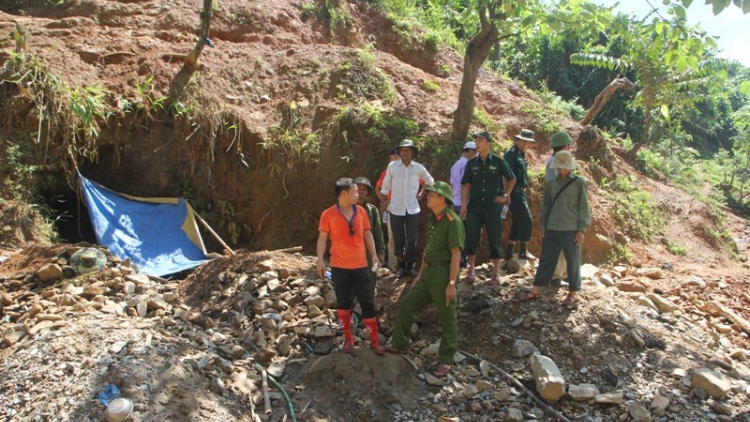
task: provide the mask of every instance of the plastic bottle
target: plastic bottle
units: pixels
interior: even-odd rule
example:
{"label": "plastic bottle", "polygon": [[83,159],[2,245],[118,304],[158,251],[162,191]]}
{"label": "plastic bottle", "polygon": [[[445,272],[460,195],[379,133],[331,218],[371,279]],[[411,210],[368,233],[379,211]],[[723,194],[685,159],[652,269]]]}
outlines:
{"label": "plastic bottle", "polygon": [[382,222],[383,224],[387,224],[388,222],[388,211],[384,211],[382,215]]}
{"label": "plastic bottle", "polygon": [[506,219],[509,208],[507,205],[504,205],[501,214],[501,219],[504,220]]}

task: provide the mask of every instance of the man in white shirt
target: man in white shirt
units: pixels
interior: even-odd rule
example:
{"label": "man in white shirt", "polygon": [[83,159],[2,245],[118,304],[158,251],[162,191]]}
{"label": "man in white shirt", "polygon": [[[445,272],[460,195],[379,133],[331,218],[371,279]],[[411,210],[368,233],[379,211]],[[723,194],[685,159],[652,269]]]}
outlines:
{"label": "man in white shirt", "polygon": [[[450,183],[452,188],[453,193],[454,209],[456,213],[459,213],[462,205],[461,190],[462,186],[461,182],[467,162],[477,154],[476,144],[473,140],[465,143],[463,148],[461,157],[455,162],[451,169]],[[468,264],[466,252],[462,251],[460,266],[462,268],[466,268]]]}
{"label": "man in white shirt", "polygon": [[[411,140],[404,139],[398,147],[400,160],[389,163],[379,196],[381,203],[385,203],[389,212],[392,232],[395,243],[395,253],[398,263],[396,274],[399,278],[405,275],[414,277],[418,274],[414,267],[416,256],[416,246],[420,221],[420,207],[418,201],[424,191],[420,189],[420,178],[426,186],[434,185],[434,180],[425,167],[412,160],[418,156],[418,149]],[[390,200],[387,198],[390,192]]]}

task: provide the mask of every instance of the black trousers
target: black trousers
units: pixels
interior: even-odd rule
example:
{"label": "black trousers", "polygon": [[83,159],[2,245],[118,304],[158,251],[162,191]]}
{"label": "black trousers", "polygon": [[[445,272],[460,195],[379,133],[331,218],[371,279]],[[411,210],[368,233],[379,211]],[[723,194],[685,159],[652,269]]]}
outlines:
{"label": "black trousers", "polygon": [[331,277],[334,284],[335,292],[337,300],[337,308],[342,309],[351,310],[353,306],[352,293],[353,292],[362,309],[362,318],[371,318],[376,316],[373,294],[373,285],[368,268],[352,269],[346,269],[331,267]]}
{"label": "black trousers", "polygon": [[406,262],[416,262],[416,247],[420,223],[420,214],[407,214],[404,216],[399,216],[392,213],[389,215],[391,223],[391,228],[394,239],[395,247],[395,256],[404,256]]}

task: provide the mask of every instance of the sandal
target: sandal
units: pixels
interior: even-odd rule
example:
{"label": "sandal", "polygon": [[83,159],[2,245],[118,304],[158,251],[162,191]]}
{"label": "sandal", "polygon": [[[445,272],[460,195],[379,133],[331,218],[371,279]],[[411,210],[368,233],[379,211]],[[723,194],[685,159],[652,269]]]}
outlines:
{"label": "sandal", "polygon": [[354,349],[355,344],[353,339],[349,340],[348,339],[344,341],[342,349],[344,353],[352,353]]}
{"label": "sandal", "polygon": [[541,293],[535,293],[532,289],[532,291],[527,292],[524,296],[519,299],[522,302],[527,302],[536,300],[540,299],[541,295]]}
{"label": "sandal", "polygon": [[494,274],[492,274],[490,281],[491,285],[498,285],[500,281],[500,275],[496,273]]}
{"label": "sandal", "polygon": [[569,307],[574,307],[578,304],[579,300],[577,296],[573,296],[569,294],[566,297],[561,303],[561,305]]}
{"label": "sandal", "polygon": [[434,375],[439,378],[443,378],[449,374],[452,368],[452,365],[446,364],[439,364],[436,368]]}
{"label": "sandal", "polygon": [[468,271],[466,277],[467,281],[472,282],[474,282],[476,279],[476,274],[474,269]]}
{"label": "sandal", "polygon": [[405,355],[408,353],[406,350],[391,346],[388,346],[384,348],[384,351],[387,353],[391,353]]}

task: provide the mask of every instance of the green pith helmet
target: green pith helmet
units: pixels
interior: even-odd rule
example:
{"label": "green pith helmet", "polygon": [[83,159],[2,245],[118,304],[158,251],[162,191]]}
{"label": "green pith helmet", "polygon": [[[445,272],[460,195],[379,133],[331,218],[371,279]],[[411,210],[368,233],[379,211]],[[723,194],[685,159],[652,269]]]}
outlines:
{"label": "green pith helmet", "polygon": [[372,194],[373,188],[370,182],[367,178],[363,177],[359,177],[355,179],[354,178],[354,183],[358,185],[360,184],[364,185],[368,188],[368,192]]}
{"label": "green pith helmet", "polygon": [[107,264],[107,257],[101,250],[91,247],[82,249],[73,254],[70,260],[70,265],[79,275],[89,273],[89,272],[102,269]]}
{"label": "green pith helmet", "polygon": [[551,141],[549,146],[552,148],[562,147],[569,144],[572,144],[574,141],[568,133],[564,131],[559,131],[552,136]]}
{"label": "green pith helmet", "polygon": [[453,204],[452,187],[447,183],[443,181],[436,181],[434,185],[426,188],[425,190],[429,191],[433,191],[442,196],[445,197],[446,201]]}
{"label": "green pith helmet", "polygon": [[473,134],[472,137],[475,139],[479,137],[481,137],[488,141],[490,143],[494,141],[494,139],[492,135],[488,132],[484,131],[485,132],[481,132]]}

